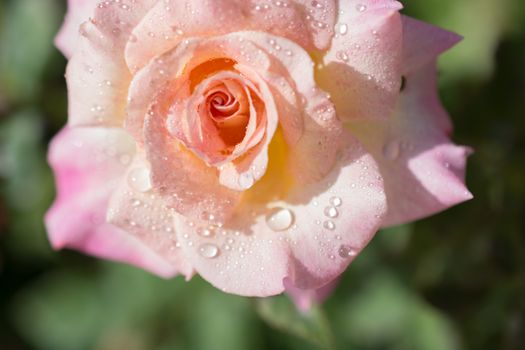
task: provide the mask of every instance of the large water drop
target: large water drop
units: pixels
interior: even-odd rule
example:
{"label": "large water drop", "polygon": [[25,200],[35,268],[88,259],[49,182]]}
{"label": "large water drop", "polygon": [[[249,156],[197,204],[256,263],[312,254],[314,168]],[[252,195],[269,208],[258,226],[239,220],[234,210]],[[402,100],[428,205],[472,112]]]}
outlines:
{"label": "large water drop", "polygon": [[277,208],[268,216],[267,216],[266,220],[268,227],[274,231],[282,231],[286,230],[292,226],[294,220],[294,216],[291,210],[286,209],[282,208]]}

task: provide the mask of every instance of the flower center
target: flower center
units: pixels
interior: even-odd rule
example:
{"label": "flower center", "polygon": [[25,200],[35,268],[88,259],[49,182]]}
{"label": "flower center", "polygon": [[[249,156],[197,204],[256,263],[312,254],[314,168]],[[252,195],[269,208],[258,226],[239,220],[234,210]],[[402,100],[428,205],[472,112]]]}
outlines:
{"label": "flower center", "polygon": [[231,81],[224,81],[215,87],[209,90],[206,94],[205,106],[208,118],[210,118],[218,132],[219,136],[226,146],[225,153],[229,152],[230,148],[240,143],[245,138],[246,130],[249,120],[249,110],[247,103],[246,93],[243,88],[237,82]]}

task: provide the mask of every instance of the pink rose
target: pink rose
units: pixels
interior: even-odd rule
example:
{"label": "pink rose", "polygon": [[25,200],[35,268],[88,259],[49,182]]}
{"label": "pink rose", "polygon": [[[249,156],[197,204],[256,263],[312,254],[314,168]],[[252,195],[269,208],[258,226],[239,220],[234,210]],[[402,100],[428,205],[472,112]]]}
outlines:
{"label": "pink rose", "polygon": [[436,58],[460,39],[456,35],[400,15],[401,4],[391,0],[193,0],[189,1],[151,0],[70,0],[68,15],[56,43],[68,58],[69,124],[51,143],[49,159],[56,174],[58,197],[45,219],[54,248],[75,248],[96,256],[130,263],[165,277],[181,274],[189,278],[196,273],[226,292],[251,296],[269,296],[288,290],[304,306],[325,292],[381,227],[403,223],[430,215],[473,197],[464,185],[464,171],[469,149],[450,142],[451,123],[439,100],[436,89]]}

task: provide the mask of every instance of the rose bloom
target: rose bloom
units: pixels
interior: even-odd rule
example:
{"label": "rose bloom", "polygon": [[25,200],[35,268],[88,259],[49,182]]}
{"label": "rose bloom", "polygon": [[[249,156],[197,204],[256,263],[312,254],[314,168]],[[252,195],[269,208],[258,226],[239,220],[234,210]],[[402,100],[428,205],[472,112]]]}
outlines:
{"label": "rose bloom", "polygon": [[69,60],[66,74],[69,97],[69,123],[50,144],[49,161],[56,175],[57,197],[45,220],[53,247],[77,249],[96,256],[132,264],[167,278],[180,274],[189,279],[196,273],[225,292],[249,296],[269,296],[288,291],[303,308],[314,298],[323,295],[380,228],[403,223],[430,215],[473,197],[464,185],[465,162],[470,149],[454,145],[449,138],[453,127],[438,98],[436,86],[436,58],[460,40],[458,36],[399,14],[401,3],[390,0],[116,0],[69,0],[69,13],[55,42]]}

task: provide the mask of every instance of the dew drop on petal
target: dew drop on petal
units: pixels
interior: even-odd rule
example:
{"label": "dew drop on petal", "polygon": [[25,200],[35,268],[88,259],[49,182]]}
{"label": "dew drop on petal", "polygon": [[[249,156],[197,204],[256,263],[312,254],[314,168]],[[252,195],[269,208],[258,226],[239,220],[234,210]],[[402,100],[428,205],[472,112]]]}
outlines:
{"label": "dew drop on petal", "polygon": [[338,253],[341,258],[348,258],[353,257],[357,255],[357,251],[355,249],[348,245],[341,245],[339,248]]}
{"label": "dew drop on petal", "polygon": [[201,236],[206,237],[211,237],[215,235],[216,226],[210,225],[210,226],[202,228],[197,229],[197,233]]}
{"label": "dew drop on petal", "polygon": [[331,197],[329,201],[334,207],[340,207],[342,204],[342,199],[340,197],[334,196],[335,197]]}
{"label": "dew drop on petal", "polygon": [[339,33],[342,35],[346,35],[348,31],[348,25],[344,23],[339,25]]}
{"label": "dew drop on petal", "polygon": [[275,208],[266,218],[266,222],[269,228],[275,231],[283,231],[289,229],[293,223],[294,219],[293,211],[282,208]]}
{"label": "dew drop on petal", "polygon": [[336,58],[340,60],[340,61],[347,62],[349,61],[349,57],[347,53],[344,51],[338,51],[336,54]]}
{"label": "dew drop on petal", "polygon": [[336,218],[339,214],[338,210],[335,207],[331,206],[327,206],[324,210],[325,217],[326,216],[330,218]]}
{"label": "dew drop on petal", "polygon": [[330,220],[326,220],[325,222],[324,220],[323,227],[326,229],[330,230],[334,230],[336,227],[335,223],[334,222]]}
{"label": "dew drop on petal", "polygon": [[212,244],[203,244],[199,246],[198,250],[200,255],[205,258],[212,259],[218,256],[219,252],[219,248],[216,246]]}
{"label": "dew drop on petal", "polygon": [[356,5],[356,10],[359,12],[365,12],[367,10],[367,6],[364,4],[360,4]]}
{"label": "dew drop on petal", "polygon": [[244,173],[239,176],[238,183],[241,188],[245,190],[251,188],[255,182],[255,180],[252,174],[250,173]]}
{"label": "dew drop on petal", "polygon": [[150,170],[145,167],[140,168],[133,169],[129,174],[128,181],[130,186],[134,189],[140,192],[146,192],[151,190],[152,186],[150,176]]}

